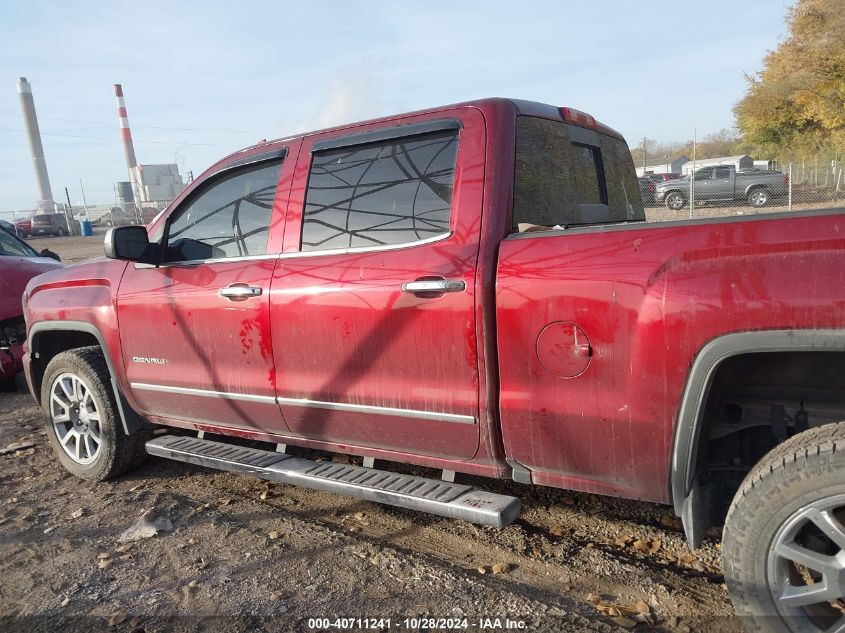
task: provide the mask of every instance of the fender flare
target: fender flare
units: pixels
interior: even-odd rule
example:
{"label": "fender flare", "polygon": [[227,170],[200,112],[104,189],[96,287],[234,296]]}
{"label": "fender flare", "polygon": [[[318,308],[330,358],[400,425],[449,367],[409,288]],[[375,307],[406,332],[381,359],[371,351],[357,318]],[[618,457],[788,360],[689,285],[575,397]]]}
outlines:
{"label": "fender flare", "polygon": [[745,197],[747,198],[753,190],[758,189],[764,189],[771,194],[773,190],[773,187],[767,184],[763,183],[752,183],[745,188]]}
{"label": "fender flare", "polygon": [[34,343],[38,334],[47,331],[77,331],[93,335],[102,349],[105,360],[108,368],[117,406],[123,429],[127,435],[144,430],[154,428],[146,421],[130,406],[118,384],[115,378],[116,374],[106,342],[98,328],[90,323],[81,321],[63,320],[39,321],[31,326],[29,332],[27,340],[27,348],[30,354],[37,353]]}
{"label": "fender flare", "polygon": [[723,335],[711,340],[700,349],[693,362],[689,372],[675,425],[670,474],[670,492],[676,514],[681,517],[687,539],[693,548],[699,544],[706,528],[706,501],[700,488],[696,486],[695,477],[700,436],[703,425],[703,410],[708,398],[713,379],[722,362],[733,356],[749,353],[757,353],[797,351],[845,351],[845,329],[824,329],[820,330],[770,330],[739,332]]}

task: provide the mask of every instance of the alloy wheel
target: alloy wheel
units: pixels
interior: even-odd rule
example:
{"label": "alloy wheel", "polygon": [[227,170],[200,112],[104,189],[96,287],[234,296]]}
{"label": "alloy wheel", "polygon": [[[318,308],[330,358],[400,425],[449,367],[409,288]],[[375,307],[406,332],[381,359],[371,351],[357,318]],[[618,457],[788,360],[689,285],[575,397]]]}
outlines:
{"label": "alloy wheel", "polygon": [[839,495],[804,506],[785,521],[775,535],[768,553],[768,587],[779,614],[794,631],[802,633],[845,633],[845,495]]}
{"label": "alloy wheel", "polygon": [[756,191],[751,194],[751,202],[753,206],[757,207],[764,206],[768,201],[768,195],[763,191]]}
{"label": "alloy wheel", "polygon": [[54,381],[50,391],[51,399],[50,406],[51,420],[60,446],[73,461],[80,464],[90,464],[96,460],[102,448],[101,429],[101,415],[92,391],[82,378],[72,373],[62,373]]}

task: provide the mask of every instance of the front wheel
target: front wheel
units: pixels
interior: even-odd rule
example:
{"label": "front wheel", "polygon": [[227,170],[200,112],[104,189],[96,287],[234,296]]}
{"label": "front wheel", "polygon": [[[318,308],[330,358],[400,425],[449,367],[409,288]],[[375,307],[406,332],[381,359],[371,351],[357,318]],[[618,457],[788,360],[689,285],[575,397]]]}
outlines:
{"label": "front wheel", "polygon": [[723,545],[723,565],[730,596],[748,631],[788,633],[845,632],[845,421],[800,433],[772,450],[747,476],[732,503],[726,520]]}
{"label": "front wheel", "polygon": [[48,439],[63,466],[70,472],[80,478],[100,481],[115,477],[139,466],[145,459],[145,443],[149,436],[145,431],[126,436],[121,423],[107,365],[100,347],[85,347],[62,352],[54,357],[47,366],[41,386],[41,403],[44,414]]}
{"label": "front wheel", "polygon": [[677,211],[681,209],[685,206],[686,200],[682,193],[676,192],[671,192],[666,196],[665,203],[670,210]]}

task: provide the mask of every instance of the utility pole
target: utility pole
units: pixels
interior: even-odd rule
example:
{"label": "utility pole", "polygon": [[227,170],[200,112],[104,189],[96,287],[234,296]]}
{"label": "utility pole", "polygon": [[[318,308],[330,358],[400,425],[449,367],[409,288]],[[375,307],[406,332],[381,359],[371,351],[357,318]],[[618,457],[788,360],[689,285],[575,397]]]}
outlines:
{"label": "utility pole", "polygon": [[690,197],[689,218],[693,219],[693,213],[695,189],[695,178],[696,154],[697,132],[697,128],[694,128],[693,151],[693,157],[692,161],[693,165],[692,171],[690,175]]}
{"label": "utility pole", "polygon": [[68,209],[65,213],[65,218],[69,236],[73,234],[72,229],[71,223],[71,219],[73,216],[72,206],[69,195],[68,189],[69,188],[65,187],[66,198],[68,206]]}
{"label": "utility pole", "polygon": [[645,176],[646,174],[646,157],[647,153],[646,148],[646,137],[643,137],[643,174],[641,175]]}
{"label": "utility pole", "polygon": [[82,195],[83,204],[85,211],[85,217],[88,222],[90,219],[89,213],[87,207],[87,202],[85,196],[84,189],[81,178],[79,178],[80,187]]}

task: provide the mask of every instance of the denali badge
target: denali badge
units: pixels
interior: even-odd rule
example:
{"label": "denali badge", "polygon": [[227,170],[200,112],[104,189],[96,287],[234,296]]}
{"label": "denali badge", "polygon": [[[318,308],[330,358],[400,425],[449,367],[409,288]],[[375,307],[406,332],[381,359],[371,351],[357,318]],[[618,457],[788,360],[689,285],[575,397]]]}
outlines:
{"label": "denali badge", "polygon": [[148,357],[144,357],[132,356],[132,363],[148,364],[152,364],[163,365],[167,364],[167,359],[159,358]]}

